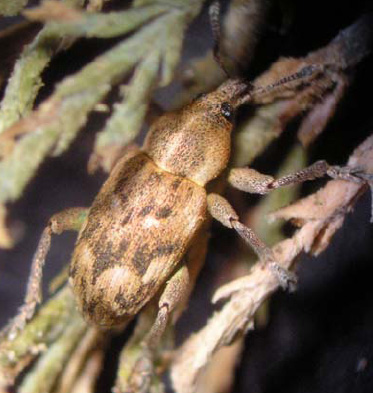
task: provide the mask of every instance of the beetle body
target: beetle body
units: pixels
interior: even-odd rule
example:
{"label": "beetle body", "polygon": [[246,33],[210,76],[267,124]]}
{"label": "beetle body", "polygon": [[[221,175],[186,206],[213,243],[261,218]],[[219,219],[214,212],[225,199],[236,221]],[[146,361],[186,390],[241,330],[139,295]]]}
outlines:
{"label": "beetle body", "polygon": [[183,109],[163,116],[151,127],[142,150],[123,157],[116,165],[94,201],[86,221],[80,232],[70,266],[70,282],[74,291],[78,306],[87,321],[103,327],[113,327],[121,324],[138,313],[141,308],[160,291],[182,260],[188,249],[194,236],[207,217],[207,200],[204,185],[220,174],[229,163],[232,123],[222,111],[222,103],[226,110],[228,95],[221,89],[196,100]]}

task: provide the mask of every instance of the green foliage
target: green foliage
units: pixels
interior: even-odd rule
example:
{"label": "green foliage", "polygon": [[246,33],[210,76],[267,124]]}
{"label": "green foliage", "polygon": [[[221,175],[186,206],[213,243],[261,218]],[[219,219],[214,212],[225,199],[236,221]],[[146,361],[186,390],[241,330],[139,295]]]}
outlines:
{"label": "green foliage", "polygon": [[14,88],[8,87],[2,106],[3,112],[7,112],[4,128],[26,114],[31,108],[37,92],[41,85],[40,74],[54,52],[50,49],[63,38],[84,36],[91,37],[109,37],[125,34],[136,28],[136,33],[126,37],[114,47],[94,60],[77,73],[68,77],[57,86],[52,96],[42,103],[38,109],[13,125],[9,134],[6,130],[2,135],[4,141],[12,132],[22,136],[0,162],[0,203],[17,199],[39,166],[48,155],[59,155],[67,149],[85,123],[89,114],[113,87],[135,70],[134,76],[121,103],[116,106],[112,117],[98,137],[95,151],[100,153],[109,145],[125,145],[136,136],[141,126],[152,91],[158,86],[164,86],[171,81],[175,68],[179,62],[182,43],[186,27],[199,12],[203,2],[203,0],[166,2],[162,1],[142,1],[135,2],[132,9],[116,14],[95,14],[79,13],[81,17],[68,22],[50,22],[22,55],[10,82]]}
{"label": "green foliage", "polygon": [[37,315],[14,340],[3,340],[0,347],[0,391],[2,385],[10,381],[28,364],[41,352],[45,351],[51,343],[55,342],[65,331],[66,326],[74,323],[74,320],[79,320],[83,322],[77,311],[71,290],[65,286],[62,290],[57,293],[50,301],[46,303]]}
{"label": "green foliage", "polygon": [[27,5],[28,1],[29,0],[0,0],[0,13],[1,15],[10,16],[16,15]]}
{"label": "green foliage", "polygon": [[[12,74],[8,82],[4,96],[0,106],[0,133],[1,133],[21,118],[28,114],[32,109],[37,95],[40,89],[43,85],[41,74],[49,63],[52,57],[60,47],[65,33],[58,32],[51,24],[47,24],[29,45],[25,47],[22,54],[16,63]],[[84,0],[64,0],[66,4],[77,7],[83,4]]]}

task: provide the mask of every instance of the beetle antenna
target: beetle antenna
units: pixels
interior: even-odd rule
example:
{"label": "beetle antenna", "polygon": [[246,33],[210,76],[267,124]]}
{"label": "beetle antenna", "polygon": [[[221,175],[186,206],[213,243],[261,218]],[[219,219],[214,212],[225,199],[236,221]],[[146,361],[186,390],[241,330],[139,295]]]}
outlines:
{"label": "beetle antenna", "polygon": [[286,86],[293,82],[299,81],[303,84],[308,83],[312,77],[312,79],[322,70],[322,66],[318,64],[311,64],[304,67],[300,70],[292,74],[286,76],[273,83],[268,85],[264,87],[258,87],[256,90],[259,92],[265,92],[267,93]]}
{"label": "beetle antenna", "polygon": [[220,53],[221,31],[221,24],[220,20],[221,16],[221,5],[220,0],[214,0],[209,7],[209,15],[210,23],[212,31],[214,43],[213,54],[215,60],[221,68],[228,78],[230,76],[222,60]]}
{"label": "beetle antenna", "polygon": [[249,95],[241,98],[240,105],[249,102],[261,103],[266,97],[271,97],[271,100],[282,97],[290,91],[294,91],[299,88],[310,83],[314,79],[324,70],[324,66],[320,64],[310,64],[305,66],[298,71],[288,75],[272,83],[265,86],[254,86]]}

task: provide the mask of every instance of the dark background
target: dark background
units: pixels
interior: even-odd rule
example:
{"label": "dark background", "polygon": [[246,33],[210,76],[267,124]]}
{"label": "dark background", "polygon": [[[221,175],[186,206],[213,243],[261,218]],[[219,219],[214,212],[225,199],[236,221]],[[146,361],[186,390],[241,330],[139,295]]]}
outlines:
{"label": "dark background", "polygon": [[[295,294],[280,292],[274,295],[270,304],[270,319],[268,325],[247,335],[242,361],[237,369],[234,392],[243,393],[373,392],[373,329],[372,284],[373,226],[369,224],[371,199],[367,192],[358,202],[354,211],[348,215],[344,226],[335,236],[330,247],[318,258],[303,257],[298,265],[299,287]],[[15,231],[23,235],[14,249],[0,252],[0,325],[4,324],[22,302],[32,256],[43,228],[52,214],[72,206],[89,206],[105,178],[102,174],[87,176],[86,163],[94,141],[94,134],[104,123],[103,115],[96,114],[91,117],[88,125],[65,155],[45,161],[37,175],[26,189],[23,198],[10,206],[10,221]],[[285,34],[280,34],[281,12],[278,4],[274,3],[267,27],[260,41],[249,72],[252,76],[265,68],[280,55],[300,56],[324,45],[342,29],[350,24],[364,12],[371,10],[371,1],[305,1],[287,0],[294,13],[293,23]],[[354,81],[325,132],[312,147],[310,161],[325,157],[330,163],[343,164],[354,148],[373,131],[372,89],[372,55],[357,67]],[[228,262],[235,235],[215,224],[213,228],[209,254],[188,309],[178,324],[178,340],[182,340],[191,332],[202,326],[212,309],[210,302],[214,284],[221,270]],[[49,95],[54,83],[75,70],[112,44],[102,40],[81,40],[68,51],[57,56],[44,74],[46,87],[42,89],[39,101]],[[206,11],[189,28],[183,56],[184,61],[204,53],[213,44]],[[70,233],[55,237],[45,270],[46,284],[69,259],[76,238]],[[273,173],[285,146],[295,138],[290,126],[289,132],[272,146],[252,165],[257,169]],[[107,365],[111,365],[124,341],[122,336],[114,340]],[[175,89],[171,88],[159,95],[161,105],[167,109]],[[113,371],[100,380],[100,392],[109,392],[105,379],[113,378]],[[9,51],[9,43],[0,42],[0,57]],[[0,21],[1,28],[18,19]],[[309,186],[302,190],[307,193]]]}

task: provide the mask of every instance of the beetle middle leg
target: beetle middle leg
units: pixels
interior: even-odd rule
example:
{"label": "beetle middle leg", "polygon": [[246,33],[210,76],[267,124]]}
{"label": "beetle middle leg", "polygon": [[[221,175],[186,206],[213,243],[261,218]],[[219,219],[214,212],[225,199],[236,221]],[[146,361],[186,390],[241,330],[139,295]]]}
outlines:
{"label": "beetle middle leg", "polygon": [[272,251],[255,233],[252,229],[240,222],[237,214],[228,201],[223,197],[217,194],[210,193],[207,198],[208,208],[211,216],[227,227],[235,230],[244,241],[250,245],[258,256],[261,262],[271,270],[275,275],[282,287],[291,291],[294,290],[297,280],[295,274],[281,267],[275,260]]}
{"label": "beetle middle leg", "polygon": [[70,230],[79,231],[87,215],[88,208],[69,208],[52,216],[42,234],[36,251],[33,258],[29,279],[23,305],[20,308],[16,316],[1,332],[2,337],[5,333],[11,339],[17,335],[17,332],[23,329],[27,321],[33,317],[37,305],[41,302],[42,296],[41,286],[42,282],[42,274],[45,260],[50,248],[52,234],[60,234],[65,231]]}

